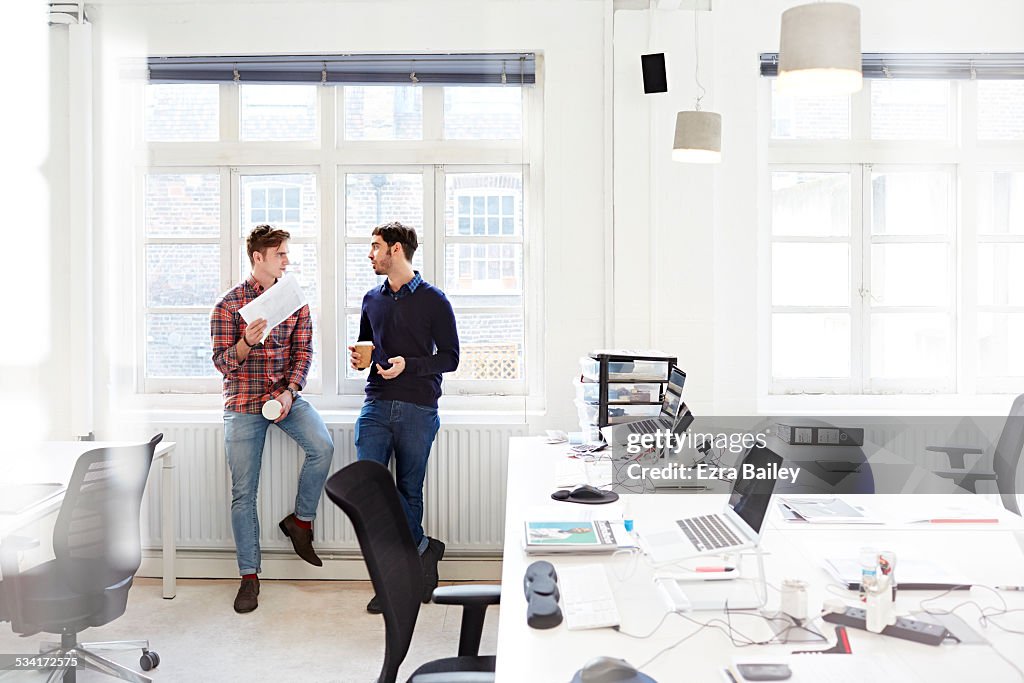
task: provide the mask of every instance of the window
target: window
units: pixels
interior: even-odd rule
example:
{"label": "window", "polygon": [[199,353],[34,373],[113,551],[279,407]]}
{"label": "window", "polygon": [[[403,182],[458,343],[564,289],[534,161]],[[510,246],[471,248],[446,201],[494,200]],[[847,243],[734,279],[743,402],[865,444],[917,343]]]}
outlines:
{"label": "window", "polygon": [[366,375],[349,370],[345,347],[356,339],[362,296],[384,280],[372,272],[367,256],[372,227],[395,219],[416,228],[421,241],[412,265],[430,282],[444,289],[455,309],[462,347],[460,371],[445,378],[448,393],[526,394],[527,345],[525,300],[529,148],[523,137],[525,114],[532,89],[510,84],[505,87],[257,85],[222,84],[147,85],[142,126],[151,164],[140,171],[140,219],[144,261],[140,276],[145,289],[139,345],[141,392],[217,393],[220,379],[210,360],[208,316],[221,294],[249,274],[245,237],[256,224],[268,223],[290,231],[290,270],[299,280],[309,301],[314,324],[315,355],[307,390],[330,399],[361,394]]}
{"label": "window", "polygon": [[[1008,145],[1016,144],[1016,159],[1024,152],[1019,113],[1024,94],[1021,81],[868,79],[862,92],[846,98],[793,98],[776,95],[773,80],[763,87],[771,116],[768,178],[771,200],[766,219],[769,270],[761,277],[771,296],[763,321],[771,349],[765,374],[770,393],[973,393],[1024,391],[1024,363],[1014,351],[1024,343],[1024,174],[1024,164],[1006,163]],[[817,141],[811,148],[801,140]]]}

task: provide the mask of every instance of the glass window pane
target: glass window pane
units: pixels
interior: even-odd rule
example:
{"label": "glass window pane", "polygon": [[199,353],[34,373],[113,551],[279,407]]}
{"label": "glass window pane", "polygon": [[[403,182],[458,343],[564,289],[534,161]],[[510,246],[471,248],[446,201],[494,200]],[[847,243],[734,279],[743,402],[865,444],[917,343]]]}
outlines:
{"label": "glass window pane", "polygon": [[415,86],[345,86],[343,91],[344,103],[344,140],[422,140],[422,88]]}
{"label": "glass window pane", "polygon": [[785,95],[778,92],[776,79],[772,79],[772,139],[850,139],[850,96],[795,96]]}
{"label": "glass window pane", "polygon": [[949,317],[943,314],[889,313],[877,313],[870,316],[871,333],[870,364],[872,378],[942,378],[950,375],[952,352]]}
{"label": "glass window pane", "polygon": [[151,244],[146,246],[146,305],[150,307],[185,306],[214,306],[222,290],[220,284],[220,250],[217,244]]}
{"label": "glass window pane", "polygon": [[978,303],[984,305],[1005,305],[1024,306],[1024,244],[986,244],[978,244]]}
{"label": "glass window pane", "polygon": [[147,175],[145,181],[145,228],[147,236],[160,237],[216,237],[220,235],[220,178],[218,174],[171,174],[153,173]]}
{"label": "glass window pane", "polygon": [[360,313],[351,313],[344,316],[345,324],[344,335],[346,342],[344,349],[339,349],[339,368],[343,374],[343,378],[351,380],[365,380],[368,376],[369,370],[364,370],[358,371],[351,368],[348,359],[348,352],[347,347],[352,345],[358,340],[358,336],[360,324]]}
{"label": "glass window pane", "polygon": [[772,230],[774,235],[795,236],[847,236],[850,232],[850,218],[851,206],[849,173],[825,173],[773,172],[772,177]]}
{"label": "glass window pane", "polygon": [[317,85],[260,85],[240,85],[240,99],[241,139],[245,141],[271,141],[314,140],[317,136]]}
{"label": "glass window pane", "polygon": [[384,223],[397,221],[415,229],[422,242],[423,210],[423,176],[419,174],[406,174],[384,173],[377,174],[349,173],[345,176],[345,212],[346,234],[365,238],[369,242],[373,228]]}
{"label": "glass window pane", "polygon": [[871,250],[871,282],[870,286],[871,302],[873,306],[945,306],[950,300],[949,286],[948,246],[943,244],[920,243],[916,244],[873,244]]}
{"label": "glass window pane", "polygon": [[1024,234],[1024,172],[999,171],[978,173],[978,232],[982,234]]}
{"label": "glass window pane", "polygon": [[850,302],[850,250],[847,244],[774,243],[772,247],[772,304],[779,306],[848,306]]}
{"label": "glass window pane", "polygon": [[978,317],[977,329],[978,367],[979,375],[986,377],[1024,377],[1024,355],[1021,351],[1024,346],[1024,313],[980,313]]}
{"label": "glass window pane", "polygon": [[447,235],[457,235],[464,219],[472,219],[472,235],[499,234],[508,235],[523,235],[523,198],[522,177],[521,173],[445,173],[445,223]]}
{"label": "glass window pane", "polygon": [[938,80],[894,80],[874,79],[869,81],[871,90],[871,138],[882,140],[948,140],[951,136],[949,126],[951,95],[951,82]]}
{"label": "glass window pane", "polygon": [[146,314],[146,378],[220,377],[211,360],[212,352],[210,334],[209,313],[196,314]]}
{"label": "glass window pane", "polygon": [[523,362],[524,324],[522,312],[462,313],[455,311],[460,342],[460,362],[458,370],[451,376],[456,379],[473,380],[518,380],[524,376]]}
{"label": "glass window pane", "polygon": [[297,243],[291,240],[288,247],[289,251],[289,264],[286,270],[295,276],[301,287],[311,308],[318,308],[320,300],[319,279],[318,248],[316,244],[310,243]]}
{"label": "glass window pane", "polygon": [[[258,224],[268,223],[277,228],[287,230],[293,237],[304,236],[319,236],[319,202],[316,174],[289,174],[285,175],[240,175],[240,215],[250,218],[248,223],[243,222],[241,226],[243,238]],[[298,220],[286,220],[285,208]],[[265,207],[257,205],[265,203]]]}
{"label": "glass window pane", "polygon": [[774,378],[843,378],[850,376],[850,316],[846,314],[772,314],[772,374]]}
{"label": "glass window pane", "polygon": [[521,88],[517,86],[485,87],[444,87],[444,139],[520,139],[522,135],[522,97]]}
{"label": "glass window pane", "polygon": [[978,104],[978,138],[984,140],[1024,140],[1024,81],[1017,80],[1007,81],[979,80],[977,84]]}
{"label": "glass window pane", "polygon": [[219,86],[215,84],[152,84],[146,86],[145,140],[149,142],[184,142],[215,141],[219,139]]}
{"label": "glass window pane", "polygon": [[478,254],[462,245],[448,244],[445,250],[445,293],[454,306],[522,306],[523,245],[493,245],[483,254]]}
{"label": "glass window pane", "polygon": [[940,171],[910,172],[874,172],[871,179],[872,217],[872,233],[878,235],[900,235],[949,234],[952,222],[952,204],[951,177],[949,173]]}

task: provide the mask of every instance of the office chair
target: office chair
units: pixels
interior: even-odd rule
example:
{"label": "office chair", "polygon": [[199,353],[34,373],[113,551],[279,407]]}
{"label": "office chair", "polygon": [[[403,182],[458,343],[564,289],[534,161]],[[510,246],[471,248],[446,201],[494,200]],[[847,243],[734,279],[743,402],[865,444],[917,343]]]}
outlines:
{"label": "office chair", "polygon": [[[126,608],[128,593],[141,562],[140,507],[154,452],[163,435],[158,433],[148,444],[94,449],[79,456],[59,512],[53,534],[54,559],[23,572],[19,571],[18,552],[39,544],[37,540],[11,537],[0,543],[0,590],[6,603],[13,631],[27,637],[42,632],[61,635],[60,643],[42,643],[39,653],[58,658],[75,657],[81,665],[134,683],[150,683],[151,679],[95,653],[104,649],[142,649],[140,665],[144,671],[156,667],[160,661],[157,653],[150,650],[148,640],[78,643],[78,633],[90,627],[101,626],[121,616]],[[76,682],[76,668],[54,669],[47,681]]]}
{"label": "office chair", "polygon": [[[377,683],[395,683],[400,666],[408,652],[419,610],[423,591],[423,573],[419,556],[400,503],[398,492],[387,468],[373,461],[358,461],[337,472],[328,479],[325,489],[330,500],[340,507],[352,522],[374,588],[381,604],[385,625],[385,655]],[[478,656],[479,647],[487,606],[500,602],[500,586],[453,586],[436,588],[432,596],[436,604],[463,605],[463,611],[458,656],[431,661],[419,667],[409,679],[409,683],[473,683],[493,680],[495,656]]]}
{"label": "office chair", "polygon": [[927,446],[926,451],[946,453],[953,471],[935,472],[939,476],[953,480],[956,485],[977,494],[976,481],[985,480],[995,480],[1004,508],[1016,514],[1021,514],[1016,493],[1016,474],[1024,445],[1024,393],[1014,400],[994,451],[993,455],[992,472],[984,471],[977,471],[978,462],[968,471],[966,464],[966,455],[983,455],[983,450],[978,448],[950,446]]}

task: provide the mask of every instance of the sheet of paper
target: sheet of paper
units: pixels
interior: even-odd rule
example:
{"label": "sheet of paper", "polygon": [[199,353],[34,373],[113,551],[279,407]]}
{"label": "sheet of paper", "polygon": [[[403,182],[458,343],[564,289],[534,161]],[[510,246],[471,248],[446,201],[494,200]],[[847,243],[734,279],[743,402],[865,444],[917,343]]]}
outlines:
{"label": "sheet of paper", "polygon": [[267,320],[267,325],[262,341],[266,339],[272,330],[307,303],[304,293],[296,278],[291,273],[286,273],[271,287],[252,301],[239,309],[239,313],[248,325],[260,318]]}

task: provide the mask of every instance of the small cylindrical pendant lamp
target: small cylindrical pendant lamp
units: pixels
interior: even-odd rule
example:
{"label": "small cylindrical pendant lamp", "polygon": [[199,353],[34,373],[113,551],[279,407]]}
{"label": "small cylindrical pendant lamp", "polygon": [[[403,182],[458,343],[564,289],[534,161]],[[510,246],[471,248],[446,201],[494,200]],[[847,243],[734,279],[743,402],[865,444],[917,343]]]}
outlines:
{"label": "small cylindrical pendant lamp", "polygon": [[861,90],[862,84],[860,33],[860,9],[847,3],[823,2],[790,8],[782,13],[777,86],[780,92],[788,94],[822,95],[845,95]]}
{"label": "small cylindrical pendant lamp", "polygon": [[700,163],[717,163],[721,161],[721,115],[714,112],[707,112],[699,111],[681,111],[677,113],[672,159],[679,162]]}

